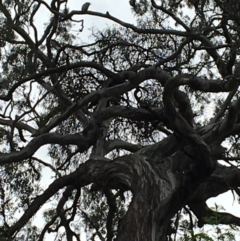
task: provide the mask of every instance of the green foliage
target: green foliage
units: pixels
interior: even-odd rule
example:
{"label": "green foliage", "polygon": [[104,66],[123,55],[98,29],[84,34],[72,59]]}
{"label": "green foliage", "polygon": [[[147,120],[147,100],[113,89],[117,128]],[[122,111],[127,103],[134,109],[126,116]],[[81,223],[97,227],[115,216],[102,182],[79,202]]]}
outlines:
{"label": "green foliage", "polygon": [[177,221],[179,217],[179,222],[174,222],[178,224],[176,227],[177,231],[175,235],[172,235],[173,240],[190,241],[213,241],[217,240],[226,241],[237,241],[236,237],[240,229],[234,225],[218,225],[220,220],[219,221],[220,214],[217,212],[224,210],[224,208],[216,204],[213,208],[211,208],[214,212],[214,216],[205,217],[205,221],[210,225],[207,225],[202,228],[198,228],[197,224],[197,220],[194,215],[194,214],[190,212],[186,213],[183,209],[175,218]]}

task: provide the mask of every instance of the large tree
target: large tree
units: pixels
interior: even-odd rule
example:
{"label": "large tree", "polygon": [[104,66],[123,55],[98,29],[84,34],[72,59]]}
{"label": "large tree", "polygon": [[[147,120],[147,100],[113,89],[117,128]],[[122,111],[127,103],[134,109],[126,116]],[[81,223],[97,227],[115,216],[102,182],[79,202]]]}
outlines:
{"label": "large tree", "polygon": [[[5,0],[0,3],[1,48],[0,89],[1,108],[0,123],[1,153],[0,158],[1,240],[43,240],[49,232],[56,234],[59,240],[80,240],[80,233],[83,226],[91,240],[143,240],[160,241],[169,240],[177,232],[179,210],[183,209],[196,218],[199,228],[206,224],[229,224],[240,225],[240,219],[230,214],[211,210],[206,206],[206,200],[229,190],[239,194],[240,174],[238,167],[240,122],[240,101],[239,97],[240,71],[236,64],[240,54],[240,5],[233,0],[171,1],[130,0],[129,5],[135,18],[135,24],[113,17],[110,12],[102,13],[85,9],[68,10],[68,0],[52,0],[50,4],[42,0]],[[85,25],[84,14],[109,20],[113,23],[105,30],[93,29],[89,43],[84,43],[80,38]],[[35,22],[43,8],[50,16],[41,34]],[[45,222],[44,228],[34,226],[33,219],[44,204],[49,203],[42,218]],[[44,145],[48,145],[48,156],[44,159],[33,154]],[[45,188],[41,183],[51,169],[51,184]]]}

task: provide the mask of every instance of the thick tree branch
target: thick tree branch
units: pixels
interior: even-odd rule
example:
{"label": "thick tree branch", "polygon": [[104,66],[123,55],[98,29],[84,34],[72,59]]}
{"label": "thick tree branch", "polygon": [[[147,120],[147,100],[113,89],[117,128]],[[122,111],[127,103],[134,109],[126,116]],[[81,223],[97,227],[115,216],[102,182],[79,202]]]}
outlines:
{"label": "thick tree branch", "polygon": [[70,144],[79,146],[79,150],[82,152],[86,150],[95,142],[95,138],[90,137],[86,136],[86,137],[81,134],[72,134],[64,135],[51,133],[47,133],[34,138],[21,150],[19,151],[13,152],[6,154],[0,154],[0,164],[19,162],[20,162],[30,157],[42,146],[48,144],[50,144],[70,145]]}
{"label": "thick tree branch", "polygon": [[[186,80],[182,79],[180,75],[169,80],[166,84],[164,90],[163,100],[165,108],[165,112],[166,116],[175,128],[177,133],[179,133],[187,139],[190,145],[196,150],[198,150],[198,159],[195,160],[198,162],[198,169],[201,165],[202,171],[198,170],[198,175],[208,176],[214,170],[215,164],[212,160],[210,156],[210,152],[206,144],[199,134],[189,125],[186,121],[176,110],[174,105],[172,96],[175,89],[176,88],[181,85],[186,84]],[[201,160],[201,164],[200,166],[200,162]]]}
{"label": "thick tree branch", "polygon": [[218,142],[230,132],[234,129],[235,125],[236,125],[239,112],[240,104],[240,99],[237,99],[230,107],[227,116],[219,123],[215,123],[215,126],[207,133],[203,136],[203,138],[206,142],[207,143],[211,143]]}
{"label": "thick tree branch", "polygon": [[22,130],[25,130],[33,134],[36,132],[36,129],[24,123],[20,122],[19,121],[15,123],[13,120],[8,120],[0,119],[0,125],[11,126],[9,127],[13,126],[13,123],[17,129],[18,128]]}
{"label": "thick tree branch", "polygon": [[[133,182],[134,177],[137,173],[133,170],[136,168],[136,162],[142,162],[138,157],[131,156],[127,157],[121,157],[112,162],[96,160],[90,160],[80,165],[78,169],[74,172],[70,174],[60,178],[53,182],[44,192],[44,193],[36,197],[32,203],[26,211],[22,216],[13,226],[9,228],[8,233],[11,237],[16,232],[20,230],[48,199],[58,192],[58,191],[66,186],[74,186],[78,189],[89,184],[93,182],[99,182],[105,185],[109,185],[110,188],[114,188],[118,189],[119,187],[124,186],[129,188],[133,188],[136,183]],[[128,168],[130,164],[132,167]],[[142,165],[139,163],[140,167]]]}
{"label": "thick tree branch", "polygon": [[18,80],[18,82],[14,84],[13,85],[9,91],[7,95],[3,96],[4,95],[0,96],[0,99],[3,100],[7,101],[11,99],[12,97],[13,92],[21,85],[25,83],[30,80],[34,79],[37,80],[42,77],[50,75],[56,73],[62,73],[68,71],[66,70],[70,70],[81,67],[91,67],[96,69],[100,71],[110,78],[117,79],[119,79],[119,76],[106,68],[105,68],[99,64],[93,62],[89,62],[81,61],[82,62],[73,63],[68,65],[64,65],[59,67],[53,68],[48,68],[48,69],[38,73],[36,73],[22,79]]}
{"label": "thick tree branch", "polygon": [[231,225],[231,224],[235,225],[240,226],[240,218],[228,213],[224,213],[216,211],[214,211],[207,207],[206,203],[202,202],[196,202],[196,203],[189,205],[191,209],[198,219],[198,226],[201,227],[205,224],[212,224],[210,225],[216,224],[214,225],[222,224]]}
{"label": "thick tree branch", "polygon": [[119,140],[114,140],[112,141],[108,141],[106,149],[107,154],[108,153],[112,151],[112,150],[119,149],[123,149],[131,152],[135,152],[141,149],[142,148],[138,145],[134,145],[136,144],[129,143],[125,141]]}

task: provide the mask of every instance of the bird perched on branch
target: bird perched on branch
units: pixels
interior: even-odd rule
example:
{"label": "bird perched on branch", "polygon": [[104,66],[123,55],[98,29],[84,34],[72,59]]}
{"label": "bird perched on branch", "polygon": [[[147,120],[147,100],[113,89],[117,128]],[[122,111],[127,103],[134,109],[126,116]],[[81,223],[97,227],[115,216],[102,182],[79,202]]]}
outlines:
{"label": "bird perched on branch", "polygon": [[91,4],[90,2],[87,2],[83,4],[82,7],[82,11],[86,12]]}
{"label": "bird perched on branch", "polygon": [[135,7],[136,3],[136,1],[134,0],[130,0],[129,3],[132,7]]}

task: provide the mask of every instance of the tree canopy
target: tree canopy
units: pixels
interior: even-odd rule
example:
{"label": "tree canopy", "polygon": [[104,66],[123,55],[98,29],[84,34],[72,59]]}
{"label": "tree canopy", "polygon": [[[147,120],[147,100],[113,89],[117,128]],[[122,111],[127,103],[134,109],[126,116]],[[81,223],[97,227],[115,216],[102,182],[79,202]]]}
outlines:
{"label": "tree canopy", "polygon": [[[136,0],[130,0],[129,5],[135,20],[132,24],[127,19],[118,19],[109,12],[93,11],[88,4],[78,9],[69,9],[68,0],[53,0],[49,2],[41,0],[3,0],[0,4],[0,106],[0,152],[0,240],[46,240],[49,233],[58,240],[79,241],[81,232],[86,231],[88,240],[153,240],[214,240],[205,233],[195,233],[196,227],[201,228],[205,225],[229,225],[233,229],[240,225],[240,218],[228,213],[210,209],[205,202],[209,199],[231,190],[234,195],[240,195],[239,149],[240,115],[239,87],[240,83],[240,3],[232,0]],[[81,39],[86,15],[108,20],[112,23],[104,29],[93,28],[88,43]],[[42,29],[35,23],[43,9],[50,16]],[[47,157],[39,157],[34,153],[47,144]],[[33,219],[42,211],[43,227],[37,226]],[[51,173],[50,185],[46,187],[41,184],[47,173]],[[223,240],[235,240],[231,232],[223,234],[218,228]],[[181,235],[183,229],[188,231]]]}

